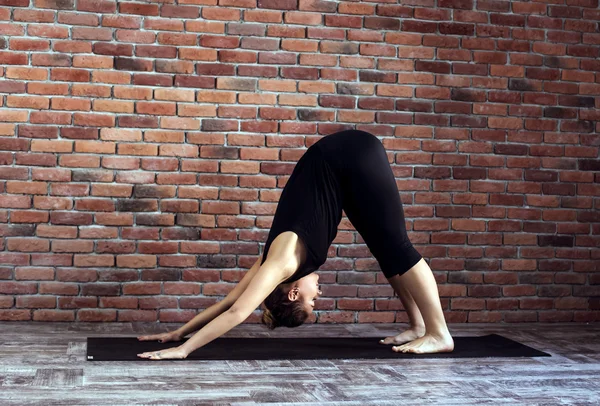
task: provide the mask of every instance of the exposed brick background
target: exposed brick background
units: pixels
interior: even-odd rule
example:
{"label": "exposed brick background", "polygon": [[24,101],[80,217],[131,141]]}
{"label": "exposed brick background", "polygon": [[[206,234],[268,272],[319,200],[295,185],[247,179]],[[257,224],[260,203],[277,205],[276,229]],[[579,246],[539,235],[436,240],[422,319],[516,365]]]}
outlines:
{"label": "exposed brick background", "polygon": [[[257,258],[267,234],[282,189],[297,160],[320,136],[350,127],[378,134],[386,147],[404,203],[411,240],[433,268],[448,322],[600,321],[600,11],[597,0],[498,1],[422,0],[363,2],[296,0],[199,0],[148,2],[89,0],[0,0],[0,320],[112,321],[186,321],[227,294]],[[318,323],[405,322],[407,317],[368,250],[345,217],[320,274],[324,296],[317,304]],[[258,322],[258,310],[247,322]]]}

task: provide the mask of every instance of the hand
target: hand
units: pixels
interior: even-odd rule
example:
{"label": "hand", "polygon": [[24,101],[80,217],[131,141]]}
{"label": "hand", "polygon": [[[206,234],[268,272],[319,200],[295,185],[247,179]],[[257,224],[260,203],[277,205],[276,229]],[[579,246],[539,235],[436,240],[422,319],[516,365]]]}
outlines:
{"label": "hand", "polygon": [[180,341],[182,338],[180,334],[176,331],[158,334],[141,336],[137,337],[139,341],[150,341],[157,340],[163,343]]}
{"label": "hand", "polygon": [[163,350],[158,351],[141,353],[142,354],[137,354],[138,357],[143,358],[154,360],[167,359],[183,359],[187,358],[188,353],[180,346],[178,347],[174,347]]}

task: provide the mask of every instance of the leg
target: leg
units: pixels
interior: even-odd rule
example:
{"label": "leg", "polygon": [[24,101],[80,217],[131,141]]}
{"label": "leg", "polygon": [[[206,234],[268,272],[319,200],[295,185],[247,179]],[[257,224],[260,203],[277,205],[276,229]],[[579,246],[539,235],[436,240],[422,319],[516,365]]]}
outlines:
{"label": "leg", "polygon": [[410,325],[409,329],[395,336],[387,337],[379,342],[383,344],[393,344],[400,345],[412,341],[425,335],[425,326],[423,318],[419,309],[410,293],[400,281],[400,275],[396,275],[388,279],[390,284],[398,295],[408,315]]}
{"label": "leg", "polygon": [[402,352],[427,353],[440,352],[451,352],[454,348],[454,343],[446,324],[441,306],[436,282],[432,272],[427,263],[422,259],[411,269],[394,280],[394,283],[404,285],[407,291],[413,298],[422,316],[425,327],[425,335],[401,346],[393,347],[393,351]]}
{"label": "leg", "polygon": [[420,262],[425,263],[421,256],[411,244],[406,231],[404,212],[393,172],[389,164],[385,150],[379,141],[364,139],[359,152],[345,172],[343,183],[343,207],[349,220],[360,234],[373,255],[377,260],[383,273],[399,296],[409,316],[410,329],[394,337],[388,337],[383,340],[383,344],[403,344],[425,335],[425,323],[413,294],[401,281],[401,276],[413,268]]}

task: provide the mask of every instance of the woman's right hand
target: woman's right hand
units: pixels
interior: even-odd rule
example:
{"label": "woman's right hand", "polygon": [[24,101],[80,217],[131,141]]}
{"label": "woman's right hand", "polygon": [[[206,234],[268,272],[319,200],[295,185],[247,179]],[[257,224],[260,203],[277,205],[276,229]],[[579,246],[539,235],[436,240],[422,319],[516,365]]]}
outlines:
{"label": "woman's right hand", "polygon": [[137,337],[139,341],[152,341],[157,340],[163,343],[169,342],[180,341],[182,338],[180,333],[176,331],[161,333],[159,334],[139,336]]}

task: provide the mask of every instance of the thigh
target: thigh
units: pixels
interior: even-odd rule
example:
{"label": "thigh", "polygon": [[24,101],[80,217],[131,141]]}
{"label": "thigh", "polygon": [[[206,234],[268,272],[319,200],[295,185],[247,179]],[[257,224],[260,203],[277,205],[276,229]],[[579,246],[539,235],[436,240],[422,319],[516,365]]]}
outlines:
{"label": "thigh", "polygon": [[421,257],[411,244],[406,231],[404,212],[393,172],[387,160],[387,156],[383,147],[370,150],[363,159],[358,160],[349,172],[350,176],[346,178],[343,190],[343,208],[348,218],[365,242],[371,252],[378,262],[386,277],[405,272],[417,262]]}
{"label": "thigh", "polygon": [[408,237],[406,232],[404,212],[393,172],[388,162],[385,150],[381,148],[374,151],[369,151],[367,155],[355,163],[344,180],[342,206],[349,220],[361,235],[370,249],[376,249],[378,245],[390,240],[408,242]]}

